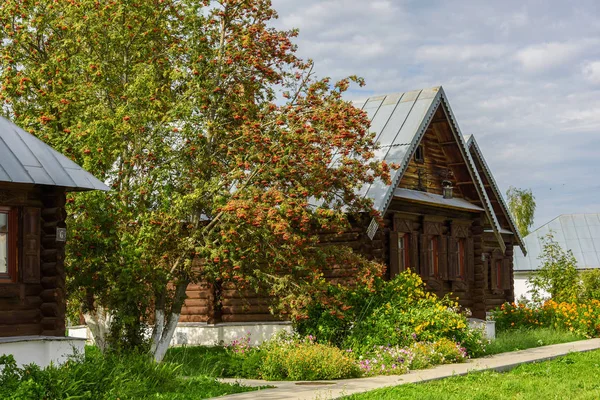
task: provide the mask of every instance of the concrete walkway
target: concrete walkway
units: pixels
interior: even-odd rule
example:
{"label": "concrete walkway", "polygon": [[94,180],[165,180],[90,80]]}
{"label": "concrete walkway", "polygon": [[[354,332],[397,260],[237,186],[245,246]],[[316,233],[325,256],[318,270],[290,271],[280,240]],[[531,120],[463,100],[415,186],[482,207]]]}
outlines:
{"label": "concrete walkway", "polygon": [[462,364],[453,364],[441,365],[430,369],[413,371],[405,375],[385,376],[331,381],[301,382],[286,381],[282,382],[270,382],[258,380],[232,379],[222,379],[221,381],[230,383],[235,382],[248,386],[275,386],[275,388],[220,397],[219,399],[246,400],[246,399],[277,400],[291,399],[316,400],[334,399],[342,396],[369,391],[380,388],[399,385],[407,383],[414,383],[440,379],[456,375],[464,375],[473,371],[479,371],[492,370],[501,372],[509,370],[521,364],[548,360],[574,352],[582,352],[600,349],[600,338],[582,341],[546,346],[471,360]]}

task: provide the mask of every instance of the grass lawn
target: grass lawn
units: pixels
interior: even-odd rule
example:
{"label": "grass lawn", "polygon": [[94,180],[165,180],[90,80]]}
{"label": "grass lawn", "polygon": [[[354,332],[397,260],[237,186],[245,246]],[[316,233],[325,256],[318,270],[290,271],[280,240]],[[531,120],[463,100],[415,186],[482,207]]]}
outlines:
{"label": "grass lawn", "polygon": [[189,379],[181,380],[177,388],[171,391],[160,391],[162,392],[147,395],[144,399],[167,399],[172,400],[203,399],[232,394],[256,390],[258,388],[247,387],[236,384],[226,384],[218,382],[214,377],[194,377]]}
{"label": "grass lawn", "polygon": [[537,329],[518,329],[502,332],[497,335],[496,339],[489,344],[486,349],[486,355],[492,355],[507,352],[555,344],[571,342],[585,339],[585,337],[571,332],[558,330],[549,328],[539,328]]}
{"label": "grass lawn", "polygon": [[487,400],[506,399],[600,399],[600,350],[586,353],[575,353],[551,361],[522,365],[507,373],[483,372],[470,374],[466,376],[449,378],[437,381],[419,384],[410,384],[388,388],[351,396],[345,399],[352,400],[418,399],[454,399],[458,400],[475,399]]}
{"label": "grass lawn", "polygon": [[[222,347],[190,346],[169,348],[164,361],[179,365],[181,375],[189,377],[244,377],[259,378],[257,373],[261,359],[256,358],[256,362],[243,364],[242,358],[235,356]],[[546,328],[537,329],[517,329],[499,333],[494,341],[488,345],[486,354],[490,355],[548,345],[576,341],[586,338],[569,332]]]}

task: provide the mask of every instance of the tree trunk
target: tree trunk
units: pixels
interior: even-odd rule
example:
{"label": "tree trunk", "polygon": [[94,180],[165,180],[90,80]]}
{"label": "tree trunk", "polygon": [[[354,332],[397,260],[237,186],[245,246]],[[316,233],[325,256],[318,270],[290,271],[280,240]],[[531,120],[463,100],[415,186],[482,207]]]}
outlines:
{"label": "tree trunk", "polygon": [[[186,279],[185,281],[179,281],[176,286],[175,293],[172,306],[167,320],[165,320],[166,314],[164,310],[164,305],[162,310],[157,307],[155,314],[155,325],[153,331],[153,341],[151,348],[155,361],[160,362],[162,361],[168,349],[178,323],[181,312],[186,296],[186,291],[189,283]],[[158,326],[159,324],[163,326]]]}
{"label": "tree trunk", "polygon": [[83,314],[86,323],[89,328],[95,343],[103,354],[107,350],[108,346],[107,337],[110,331],[112,320],[112,316],[108,310],[98,306],[92,311]]}
{"label": "tree trunk", "polygon": [[153,331],[152,330],[151,345],[150,350],[153,355],[155,353],[162,337],[164,331],[165,317],[165,311],[166,293],[156,294],[155,316]]}

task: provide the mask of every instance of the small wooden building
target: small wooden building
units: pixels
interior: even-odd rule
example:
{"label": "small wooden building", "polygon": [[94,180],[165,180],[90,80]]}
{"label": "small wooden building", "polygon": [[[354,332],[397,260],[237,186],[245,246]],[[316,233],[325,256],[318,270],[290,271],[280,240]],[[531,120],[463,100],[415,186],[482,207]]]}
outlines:
{"label": "small wooden building", "polygon": [[69,191],[108,190],[107,186],[67,158],[9,121],[0,117],[0,354],[9,352],[12,348],[24,360],[46,364],[44,360],[34,358],[42,354],[28,354],[28,348],[40,349],[40,342],[50,343],[52,338],[65,338],[65,299],[64,248],[66,239],[65,210],[65,193]]}
{"label": "small wooden building", "polygon": [[[440,295],[452,292],[458,298],[462,307],[470,309],[474,317],[484,319],[487,311],[514,299],[513,276],[513,256],[515,247],[526,250],[491,172],[474,137],[462,135],[443,89],[436,87],[403,93],[372,97],[356,105],[367,113],[371,121],[371,128],[381,146],[375,157],[400,166],[392,175],[392,186],[378,180],[362,191],[373,200],[375,209],[384,217],[385,225],[382,229],[372,220],[367,220],[352,231],[327,240],[348,245],[367,256],[384,262],[388,267],[387,276],[391,278],[405,269],[410,269],[420,274],[429,290]],[[180,321],[180,328],[188,331],[195,325],[199,327],[216,322],[238,323],[261,323],[278,319],[268,312],[269,299],[249,291],[242,293],[227,285],[217,294],[209,284],[190,286]],[[351,270],[324,271],[328,278],[351,278]]]}

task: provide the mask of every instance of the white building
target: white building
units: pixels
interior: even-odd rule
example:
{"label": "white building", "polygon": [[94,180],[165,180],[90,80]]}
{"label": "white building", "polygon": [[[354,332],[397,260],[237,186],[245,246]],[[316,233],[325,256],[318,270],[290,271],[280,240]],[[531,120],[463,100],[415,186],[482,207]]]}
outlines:
{"label": "white building", "polygon": [[523,296],[530,298],[528,285],[529,279],[541,266],[540,256],[543,248],[544,239],[548,234],[552,234],[555,241],[565,250],[571,250],[577,261],[577,268],[582,270],[600,268],[600,214],[567,214],[561,215],[531,233],[523,239],[528,251],[526,256],[519,252],[515,252],[514,281],[515,298],[517,299]]}

